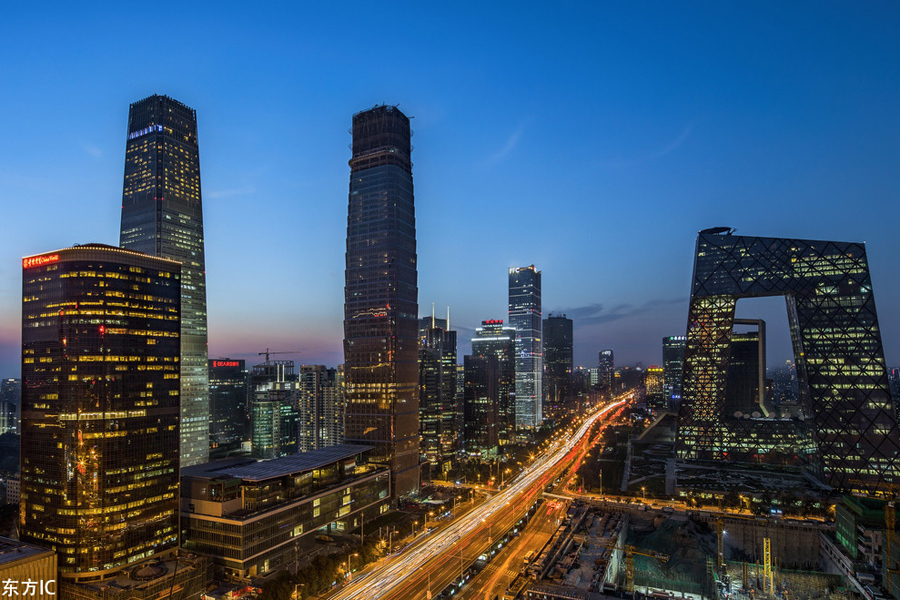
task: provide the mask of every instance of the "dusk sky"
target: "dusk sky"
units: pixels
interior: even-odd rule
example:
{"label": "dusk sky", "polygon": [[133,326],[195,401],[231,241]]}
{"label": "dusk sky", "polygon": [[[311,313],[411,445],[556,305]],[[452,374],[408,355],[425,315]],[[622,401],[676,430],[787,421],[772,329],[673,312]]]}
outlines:
{"label": "dusk sky", "polygon": [[[866,241],[888,366],[900,366],[900,22],[898,2],[618,2],[272,3],[258,10],[247,3],[8,4],[0,20],[0,196],[3,228],[0,237],[0,377],[20,376],[21,257],[80,243],[118,243],[128,105],[153,93],[166,94],[198,110],[208,287],[210,357],[246,358],[252,365],[264,349],[300,352],[278,357],[333,366],[342,362],[343,281],[352,114],[381,103],[396,104],[413,120],[420,315],[451,308],[451,325],[460,332],[460,361],[473,330],[484,318],[507,318],[507,268],[533,264],[543,272],[543,315],[561,312],[575,320],[575,364],[596,367],[598,350],[613,347],[618,365],[661,363],[661,337],[685,332],[695,237],[700,228],[731,225],[744,235]],[[790,357],[784,300],[739,301],[738,316],[768,319],[770,366]]]}

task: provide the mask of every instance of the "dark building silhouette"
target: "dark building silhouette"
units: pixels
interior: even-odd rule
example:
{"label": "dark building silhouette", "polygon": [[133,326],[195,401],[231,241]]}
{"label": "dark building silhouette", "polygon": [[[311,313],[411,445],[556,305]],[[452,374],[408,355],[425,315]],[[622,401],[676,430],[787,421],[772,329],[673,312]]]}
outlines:
{"label": "dark building silhouette", "polygon": [[464,358],[465,380],[464,388],[465,432],[465,453],[470,456],[478,456],[485,461],[497,457],[499,444],[497,432],[499,389],[498,359],[493,355],[479,356],[466,356]]}
{"label": "dark building silhouette", "polygon": [[686,336],[668,336],[663,338],[663,361],[665,393],[669,410],[675,410],[681,402],[682,392],[682,376]]}
{"label": "dark building silhouette", "polygon": [[100,244],[87,244],[23,259],[21,504],[19,528],[23,539],[55,550],[61,578],[88,581],[107,578],[123,567],[177,546],[179,445],[180,265],[174,261]]}
{"label": "dark building silhouette", "polygon": [[242,451],[242,444],[250,440],[249,383],[249,375],[243,359],[220,358],[208,360],[210,411],[209,424],[210,438],[210,459],[216,459],[238,454]]}
{"label": "dark building silhouette", "polygon": [[120,239],[120,247],[182,262],[181,399],[181,466],[207,462],[209,455],[209,407],[205,262],[196,111],[169,97],[154,95],[130,105],[126,149]]}
{"label": "dark building silhouette", "polygon": [[369,460],[389,464],[394,478],[392,489],[397,496],[404,496],[418,489],[419,458],[418,409],[417,271],[416,236],[409,119],[395,106],[378,106],[353,116],[345,280],[344,343],[346,394],[345,437],[346,442],[375,446]]}
{"label": "dark building silhouette", "polygon": [[564,315],[556,315],[550,314],[543,322],[544,371],[545,369],[544,385],[546,401],[555,406],[565,401],[571,393],[573,366],[573,321]]}
{"label": "dark building silhouette", "polygon": [[765,321],[749,321],[736,319],[735,324],[757,324],[758,330],[739,333],[733,331],[731,345],[731,354],[726,377],[725,404],[724,410],[726,415],[741,417],[745,414],[758,417],[767,412],[764,405],[765,397]]}
{"label": "dark building silhouette", "polygon": [[457,367],[457,332],[448,329],[448,320],[433,317],[419,319],[419,413],[420,453],[430,465],[432,475],[447,472],[453,465],[458,448],[456,371]]}
{"label": "dark building silhouette", "polygon": [[726,413],[726,381],[730,360],[736,300],[749,297],[785,296],[802,405],[809,411],[814,445],[807,467],[817,477],[837,489],[867,493],[883,490],[896,481],[899,443],[895,409],[890,397],[880,334],[864,244],[858,243],[732,236],[726,227],[700,232],[697,242],[684,364],[684,385],[676,448],[680,457],[690,459],[760,461],[775,453],[804,460],[803,450],[784,437],[777,421],[736,418]]}
{"label": "dark building silhouette", "polygon": [[515,415],[515,356],[515,345],[516,333],[514,328],[505,326],[500,318],[482,321],[481,327],[476,327],[475,336],[471,340],[473,356],[494,356],[497,360],[498,394],[497,419],[498,441],[501,446],[512,443],[515,439],[516,420]]}
{"label": "dark building silhouette", "polygon": [[542,424],[542,379],[543,375],[542,344],[542,296],[541,273],[532,266],[509,269],[509,322],[516,332],[516,345],[515,374],[516,382],[515,413],[517,428],[534,429]]}
{"label": "dark building silhouette", "polygon": [[611,348],[600,351],[598,359],[598,371],[599,387],[613,392],[618,391],[613,389],[615,381],[615,369],[614,352]]}

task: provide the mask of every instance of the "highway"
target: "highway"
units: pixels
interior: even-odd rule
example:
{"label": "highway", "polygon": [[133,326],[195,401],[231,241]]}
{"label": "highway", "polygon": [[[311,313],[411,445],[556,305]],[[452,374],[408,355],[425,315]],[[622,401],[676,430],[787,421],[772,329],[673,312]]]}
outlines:
{"label": "highway", "polygon": [[589,442],[587,434],[595,423],[629,401],[631,396],[626,396],[589,415],[575,432],[552,443],[550,447],[504,489],[447,526],[425,536],[402,552],[383,560],[355,575],[352,582],[327,597],[331,600],[375,600],[381,598],[401,599],[412,598],[428,600],[434,598],[451,583],[463,576],[464,570],[482,554],[489,551],[498,537],[513,527],[527,512],[548,484],[552,482],[584,452]]}

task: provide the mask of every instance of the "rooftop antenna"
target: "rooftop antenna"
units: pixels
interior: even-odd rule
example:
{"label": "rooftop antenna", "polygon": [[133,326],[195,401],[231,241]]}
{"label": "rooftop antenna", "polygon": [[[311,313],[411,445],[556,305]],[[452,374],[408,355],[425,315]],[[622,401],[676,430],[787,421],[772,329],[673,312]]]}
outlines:
{"label": "rooftop antenna", "polygon": [[450,308],[448,305],[447,310],[446,330],[446,331],[450,331]]}
{"label": "rooftop antenna", "polygon": [[435,305],[433,301],[432,304],[432,313],[431,328],[434,329],[435,327]]}

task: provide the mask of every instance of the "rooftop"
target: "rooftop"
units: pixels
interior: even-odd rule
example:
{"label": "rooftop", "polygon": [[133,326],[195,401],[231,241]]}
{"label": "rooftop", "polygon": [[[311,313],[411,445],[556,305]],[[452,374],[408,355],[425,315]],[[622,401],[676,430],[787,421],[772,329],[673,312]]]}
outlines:
{"label": "rooftop", "polygon": [[33,558],[45,554],[54,554],[53,550],[6,538],[0,536],[0,565],[5,565],[26,558]]}
{"label": "rooftop", "polygon": [[210,462],[181,469],[182,476],[213,478],[223,476],[228,476],[250,481],[263,481],[269,479],[313,470],[366,452],[374,448],[373,446],[350,444],[341,444],[325,448],[268,460],[258,460],[250,458],[236,458]]}

